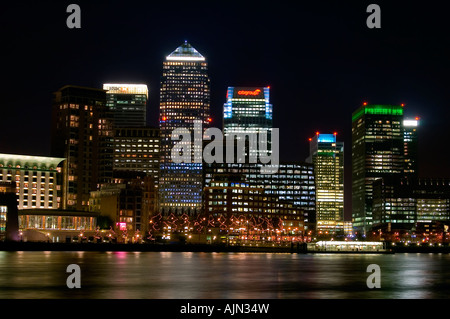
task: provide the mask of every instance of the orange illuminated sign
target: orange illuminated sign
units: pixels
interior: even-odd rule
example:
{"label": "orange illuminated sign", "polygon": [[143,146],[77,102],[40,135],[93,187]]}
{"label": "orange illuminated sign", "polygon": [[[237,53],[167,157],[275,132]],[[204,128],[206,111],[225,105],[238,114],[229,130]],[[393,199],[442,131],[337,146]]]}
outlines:
{"label": "orange illuminated sign", "polygon": [[253,91],[245,90],[240,90],[238,91],[238,95],[243,95],[247,96],[249,95],[254,96],[259,95],[261,91],[260,89],[257,89]]}

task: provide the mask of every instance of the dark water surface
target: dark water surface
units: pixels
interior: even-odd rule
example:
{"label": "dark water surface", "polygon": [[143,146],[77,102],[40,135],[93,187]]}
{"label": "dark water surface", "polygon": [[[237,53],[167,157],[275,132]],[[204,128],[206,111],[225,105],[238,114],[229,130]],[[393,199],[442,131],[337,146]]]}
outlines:
{"label": "dark water surface", "polygon": [[[346,255],[314,254],[223,253],[161,252],[12,252],[0,251],[0,299],[35,298],[56,299],[60,298],[119,299],[235,299],[270,299],[313,298],[322,299],[351,298],[384,298],[388,299],[447,298],[450,294],[450,254]],[[81,289],[69,289],[66,285],[66,279],[70,274],[65,272],[68,264],[78,264],[81,269]],[[369,275],[366,271],[369,264],[378,264],[381,268],[381,289],[371,289],[367,287],[366,280]]]}

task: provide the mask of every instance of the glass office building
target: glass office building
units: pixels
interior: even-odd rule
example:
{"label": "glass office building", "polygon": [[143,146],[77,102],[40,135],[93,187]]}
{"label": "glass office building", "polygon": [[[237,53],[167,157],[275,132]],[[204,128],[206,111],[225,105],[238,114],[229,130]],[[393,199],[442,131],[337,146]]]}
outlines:
{"label": "glass office building", "polygon": [[144,127],[147,123],[147,118],[146,120],[147,112],[148,90],[147,85],[141,84],[103,84],[103,89],[107,91],[106,96],[107,115],[115,127]]}
{"label": "glass office building", "polygon": [[[272,112],[273,107],[270,103],[270,87],[228,87],[226,99],[224,106],[224,111],[223,126],[225,139],[230,135],[245,134],[252,134],[267,133],[268,141],[269,145],[261,146],[270,151],[270,138],[273,125]],[[258,156],[258,152],[252,155]],[[245,155],[249,155],[248,150]],[[241,139],[238,135],[237,140]],[[251,149],[256,151],[256,148]]]}
{"label": "glass office building", "polygon": [[445,178],[422,178],[412,179],[408,176],[403,178],[385,178],[376,180],[373,184],[373,225],[379,228],[389,223],[391,229],[414,230],[418,223],[447,222],[450,220],[450,180]]}
{"label": "glass office building", "polygon": [[404,170],[405,176],[414,178],[418,178],[418,137],[419,117],[415,117],[414,119],[405,119],[403,122],[404,146],[404,156],[405,166]]}
{"label": "glass office building", "polygon": [[334,233],[339,232],[343,232],[344,210],[344,147],[343,142],[337,142],[337,133],[331,134],[320,134],[318,131],[313,138],[310,138],[310,155],[306,162],[314,164],[314,170],[316,190],[316,229],[319,233],[324,232]]}
{"label": "glass office building", "polygon": [[160,211],[165,214],[173,211],[179,214],[200,212],[202,203],[202,161],[194,162],[194,153],[198,151],[197,147],[202,147],[201,140],[192,147],[192,161],[188,163],[176,163],[172,161],[171,152],[176,142],[171,139],[173,129],[184,128],[192,132],[194,128],[194,121],[201,121],[203,128],[207,127],[210,121],[210,80],[208,76],[208,66],[205,58],[186,41],[169,55],[163,63],[163,71],[160,90],[160,129],[161,145],[160,186],[159,191]]}
{"label": "glass office building", "polygon": [[299,162],[297,163],[293,162],[280,164],[276,174],[261,174],[260,169],[260,164],[240,163],[221,163],[205,164],[205,187],[211,186],[212,180],[231,174],[238,174],[243,175],[250,186],[263,189],[265,194],[272,196],[277,196],[279,200],[289,202],[302,211],[305,230],[305,234],[315,230],[316,216],[316,194],[314,178],[314,168],[312,164]]}
{"label": "glass office building", "polygon": [[376,179],[386,177],[401,177],[404,173],[404,153],[403,118],[403,106],[399,105],[370,105],[365,103],[353,113],[352,118],[352,220],[355,231],[365,234],[370,228],[372,224],[372,210],[373,188],[372,184]]}

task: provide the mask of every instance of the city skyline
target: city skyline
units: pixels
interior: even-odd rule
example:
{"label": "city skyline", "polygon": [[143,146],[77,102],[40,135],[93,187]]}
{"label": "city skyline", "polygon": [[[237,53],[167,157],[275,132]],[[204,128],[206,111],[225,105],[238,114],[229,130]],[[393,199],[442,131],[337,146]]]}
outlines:
{"label": "city skyline", "polygon": [[[92,305],[97,314],[129,314],[138,307],[144,314],[161,313],[170,318],[237,315],[288,318],[318,298],[321,315],[335,315],[337,309],[356,311],[355,301],[365,299],[445,299],[450,295],[450,147],[448,74],[450,70],[447,13],[442,3],[413,3],[408,0],[286,1],[240,0],[155,1],[129,0],[25,1],[6,2],[0,11],[0,26],[3,94],[0,103],[0,299],[36,300],[56,315],[54,299],[71,300],[80,310]],[[416,307],[389,307],[390,315],[412,311]],[[112,307],[99,307],[102,299],[114,299]],[[18,311],[36,311],[35,301]]]}

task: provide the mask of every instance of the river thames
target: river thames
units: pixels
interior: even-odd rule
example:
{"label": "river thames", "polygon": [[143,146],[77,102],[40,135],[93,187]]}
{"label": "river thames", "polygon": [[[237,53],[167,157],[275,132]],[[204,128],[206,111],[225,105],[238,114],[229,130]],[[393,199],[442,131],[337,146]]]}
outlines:
{"label": "river thames", "polygon": [[[373,299],[441,299],[450,296],[450,254],[405,253],[384,255],[342,254],[236,253],[172,252],[87,252],[49,251],[45,252],[25,251],[12,252],[0,251],[0,299],[60,299],[64,298],[103,299],[293,299]],[[69,275],[66,271],[69,264],[79,264],[81,272],[81,288],[69,289],[65,283]],[[366,272],[369,264],[378,264],[381,270],[381,288],[368,289],[366,281],[370,273]]]}

